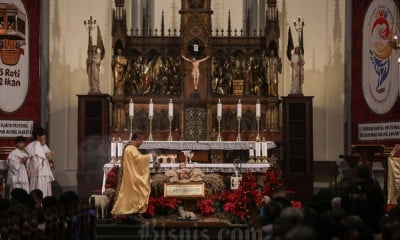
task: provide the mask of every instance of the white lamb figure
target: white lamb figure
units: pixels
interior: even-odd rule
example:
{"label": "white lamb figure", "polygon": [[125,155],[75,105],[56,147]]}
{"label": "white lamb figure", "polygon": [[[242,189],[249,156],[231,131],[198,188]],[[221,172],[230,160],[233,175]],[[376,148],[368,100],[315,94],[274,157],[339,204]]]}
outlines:
{"label": "white lamb figure", "polygon": [[96,212],[96,217],[99,218],[103,218],[107,217],[110,205],[110,203],[115,193],[113,189],[107,189],[104,194],[105,195],[94,194],[89,197],[89,204],[95,208]]}
{"label": "white lamb figure", "polygon": [[189,211],[185,211],[183,207],[179,207],[178,210],[178,220],[189,220],[196,221],[197,219],[197,217],[194,212]]}

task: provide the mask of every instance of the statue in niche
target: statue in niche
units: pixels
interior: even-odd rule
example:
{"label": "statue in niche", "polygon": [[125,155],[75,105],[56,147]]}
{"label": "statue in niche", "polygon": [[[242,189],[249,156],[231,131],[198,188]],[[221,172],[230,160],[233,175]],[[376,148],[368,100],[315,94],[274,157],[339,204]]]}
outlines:
{"label": "statue in niche", "polygon": [[268,96],[278,97],[279,96],[278,91],[278,74],[281,73],[282,67],[281,59],[277,56],[276,50],[272,48],[270,51],[269,55],[267,55],[265,59],[266,63],[266,71],[268,90]]}
{"label": "statue in niche", "polygon": [[123,55],[122,54],[122,49],[118,48],[116,53],[113,58],[111,64],[113,73],[114,81],[114,96],[123,96],[124,94],[124,87],[126,78],[126,74],[127,64],[128,66],[127,58]]}
{"label": "statue in niche", "polygon": [[245,87],[244,91],[246,95],[252,95],[254,91],[253,74],[253,72],[255,68],[255,61],[254,57],[250,57],[248,61],[247,62],[247,67],[245,83]]}
{"label": "statue in niche", "polygon": [[256,79],[254,95],[259,96],[267,96],[267,86],[265,72],[266,71],[264,65],[263,67],[262,59],[258,59],[257,63],[255,66],[255,73]]}
{"label": "statue in niche", "polygon": [[179,73],[180,65],[180,58],[178,57],[173,57],[169,56],[166,62],[167,83],[166,86],[166,95],[171,95],[178,96],[180,93],[180,71]]}
{"label": "statue in niche", "polygon": [[222,86],[223,80],[223,75],[222,68],[218,60],[217,59],[213,59],[213,63],[212,65],[213,69],[212,78],[212,90],[213,94],[222,95],[226,94],[225,93]]}

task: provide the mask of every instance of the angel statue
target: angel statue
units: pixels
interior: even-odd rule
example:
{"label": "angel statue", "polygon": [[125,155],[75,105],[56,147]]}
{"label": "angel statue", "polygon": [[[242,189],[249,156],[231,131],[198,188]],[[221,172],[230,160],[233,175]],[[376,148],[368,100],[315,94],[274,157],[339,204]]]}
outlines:
{"label": "angel statue", "polygon": [[101,35],[99,26],[97,26],[97,44],[93,45],[92,41],[92,37],[90,33],[89,34],[89,38],[86,63],[88,77],[89,81],[89,85],[90,89],[88,94],[101,94],[100,87],[99,77],[100,67],[101,62],[103,59],[105,55],[105,50]]}

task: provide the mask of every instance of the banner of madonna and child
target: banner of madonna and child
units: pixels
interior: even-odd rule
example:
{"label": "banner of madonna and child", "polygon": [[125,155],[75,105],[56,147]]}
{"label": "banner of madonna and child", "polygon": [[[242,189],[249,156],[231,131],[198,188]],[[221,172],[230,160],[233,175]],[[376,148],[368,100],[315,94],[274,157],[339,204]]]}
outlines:
{"label": "banner of madonna and child", "polygon": [[26,10],[21,0],[3,0],[0,4],[0,110],[11,113],[17,111],[22,105],[26,98],[29,85],[29,40],[27,15]]}
{"label": "banner of madonna and child", "polygon": [[367,11],[364,19],[363,28],[362,69],[362,88],[364,98],[369,108],[376,114],[384,114],[390,111],[395,104],[400,91],[399,86],[399,66],[398,62],[399,54],[392,48],[392,41],[395,35],[399,35],[399,28],[397,30],[398,12],[396,4],[391,0],[382,0],[380,1],[372,1]]}

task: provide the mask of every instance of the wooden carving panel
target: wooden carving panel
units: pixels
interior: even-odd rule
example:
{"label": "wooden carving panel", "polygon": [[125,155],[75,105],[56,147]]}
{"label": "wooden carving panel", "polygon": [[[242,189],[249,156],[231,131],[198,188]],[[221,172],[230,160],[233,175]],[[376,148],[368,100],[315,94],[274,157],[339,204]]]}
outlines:
{"label": "wooden carving panel", "polygon": [[203,140],[207,139],[207,109],[202,107],[189,107],[185,109],[184,120],[184,140]]}

